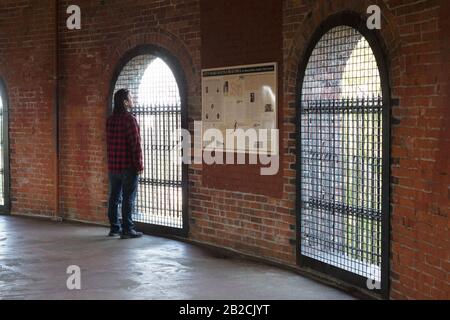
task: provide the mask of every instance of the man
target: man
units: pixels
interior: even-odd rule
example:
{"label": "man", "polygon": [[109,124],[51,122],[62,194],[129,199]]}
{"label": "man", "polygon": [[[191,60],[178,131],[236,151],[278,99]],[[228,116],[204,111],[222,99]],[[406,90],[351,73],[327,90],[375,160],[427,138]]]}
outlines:
{"label": "man", "polygon": [[[130,112],[134,105],[129,90],[125,89],[121,89],[116,92],[114,96],[114,107],[113,114],[107,118],[107,146],[109,178],[110,190],[108,208],[108,215],[110,223],[110,231],[109,236],[119,236],[123,239],[137,238],[142,236],[142,233],[135,230],[134,224],[132,218],[132,214],[138,186],[138,177],[143,173],[143,164],[140,131],[136,118]],[[118,216],[118,207],[122,193],[122,223],[121,225]]]}

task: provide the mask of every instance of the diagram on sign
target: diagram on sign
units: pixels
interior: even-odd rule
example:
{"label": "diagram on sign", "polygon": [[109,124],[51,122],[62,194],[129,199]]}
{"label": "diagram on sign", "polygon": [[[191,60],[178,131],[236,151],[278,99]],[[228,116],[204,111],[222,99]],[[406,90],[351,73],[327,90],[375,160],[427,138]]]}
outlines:
{"label": "diagram on sign", "polygon": [[208,122],[214,125],[217,121],[218,123],[222,122],[223,116],[223,99],[221,99],[222,94],[221,91],[221,82],[217,80],[213,80],[206,84],[205,89],[205,93],[204,97],[205,97],[204,105],[205,107],[203,111],[204,116],[203,121]]}

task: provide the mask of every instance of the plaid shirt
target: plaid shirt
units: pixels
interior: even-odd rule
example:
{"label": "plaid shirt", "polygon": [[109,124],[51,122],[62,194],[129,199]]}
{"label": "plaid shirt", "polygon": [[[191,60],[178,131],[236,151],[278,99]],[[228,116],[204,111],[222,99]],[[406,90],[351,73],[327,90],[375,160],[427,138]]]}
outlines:
{"label": "plaid shirt", "polygon": [[143,170],[143,164],[140,131],[139,126],[135,117],[130,112],[119,114],[112,114],[107,120],[107,140],[108,168],[110,173],[116,174],[121,173],[126,169],[133,168],[139,172]]}

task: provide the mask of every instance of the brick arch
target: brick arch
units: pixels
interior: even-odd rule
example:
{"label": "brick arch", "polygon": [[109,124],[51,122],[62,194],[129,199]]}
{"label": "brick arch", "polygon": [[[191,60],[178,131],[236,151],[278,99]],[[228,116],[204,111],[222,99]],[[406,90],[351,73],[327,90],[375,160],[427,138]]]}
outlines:
{"label": "brick arch", "polygon": [[[389,87],[391,97],[396,95],[396,89],[401,83],[401,75],[406,69],[401,57],[401,41],[396,19],[383,0],[374,0],[370,1],[364,0],[351,1],[337,0],[335,1],[315,1],[311,9],[304,17],[294,32],[290,45],[285,48],[284,83],[285,100],[284,105],[289,114],[296,115],[299,74],[300,68],[306,59],[306,55],[317,30],[331,17],[346,13],[357,15],[363,20],[367,19],[367,8],[371,5],[377,5],[381,8],[382,14],[382,29],[377,32],[376,37],[385,62],[385,68],[388,73]],[[285,150],[285,154],[296,162],[296,150],[295,141],[291,141],[294,147]],[[290,126],[288,131],[294,134],[297,130],[296,126]],[[294,189],[296,188],[296,182],[291,181],[287,183]],[[390,265],[390,279],[392,276],[393,264],[391,260]],[[390,217],[392,223],[393,211]],[[294,118],[292,123],[297,123]],[[395,155],[391,150],[391,156]],[[389,240],[393,243],[393,237]],[[392,246],[389,250],[392,252]],[[385,293],[389,295],[390,291]]]}
{"label": "brick arch", "polygon": [[126,54],[139,46],[152,45],[168,51],[177,61],[182,69],[182,73],[184,77],[187,99],[188,97],[188,109],[191,109],[189,99],[197,90],[197,82],[195,78],[198,68],[195,64],[193,59],[188,49],[180,38],[173,34],[160,28],[156,28],[145,33],[132,35],[119,43],[115,50],[112,50],[108,59],[110,63],[107,67],[107,71],[109,82],[113,81],[114,74],[117,66]]}
{"label": "brick arch", "polygon": [[313,35],[323,22],[333,15],[345,12],[350,12],[358,14],[363,18],[367,17],[367,8],[371,5],[377,5],[381,8],[382,16],[382,28],[379,33],[379,43],[385,56],[389,75],[390,87],[393,88],[398,84],[400,73],[396,72],[401,65],[399,59],[401,46],[399,32],[396,26],[395,18],[382,0],[368,1],[370,0],[341,1],[329,1],[325,3],[321,1],[315,1],[313,9],[306,14],[302,22],[295,32],[291,46],[287,49],[287,55],[285,65],[285,80],[284,78],[285,90],[289,94],[286,100],[286,105],[291,106],[295,106],[295,98],[297,82],[298,69],[305,57],[306,51],[310,44],[311,39]]}
{"label": "brick arch", "polygon": [[[314,6],[304,17],[302,21],[295,31],[293,36],[291,45],[285,48],[284,69],[284,107],[287,114],[296,115],[297,89],[299,68],[304,60],[314,34],[325,21],[334,15],[342,13],[353,13],[358,15],[362,18],[367,18],[367,8],[371,5],[376,4],[381,8],[382,14],[382,28],[377,36],[379,44],[384,57],[388,74],[390,93],[391,97],[397,97],[396,89],[401,83],[401,77],[405,70],[405,65],[402,61],[401,56],[401,44],[399,31],[397,27],[396,18],[385,4],[383,0],[335,0],[331,1],[315,1]],[[287,158],[292,157],[296,158],[295,141],[291,141],[291,147],[286,147],[283,151]],[[286,128],[287,132],[296,133],[296,128],[289,125]],[[286,185],[295,187],[295,182],[286,182]],[[291,119],[291,123],[295,123],[295,116]],[[288,163],[291,167],[294,163]]]}

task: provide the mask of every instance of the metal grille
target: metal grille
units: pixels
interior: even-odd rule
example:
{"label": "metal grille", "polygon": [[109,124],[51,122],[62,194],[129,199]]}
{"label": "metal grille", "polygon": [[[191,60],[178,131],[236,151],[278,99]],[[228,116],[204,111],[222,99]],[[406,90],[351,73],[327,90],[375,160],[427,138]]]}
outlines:
{"label": "metal grille", "polygon": [[332,29],[321,38],[313,51],[306,68],[303,84],[301,102],[301,151],[300,155],[301,177],[301,239],[300,254],[327,264],[376,281],[381,281],[382,232],[383,120],[383,109],[379,71],[375,57],[368,42],[357,30],[347,26],[341,26]]}
{"label": "metal grille", "polygon": [[4,163],[5,155],[4,157],[5,152],[4,147],[5,149],[4,136],[4,117],[3,104],[2,97],[0,94],[0,206],[4,206],[5,204],[5,192],[4,194],[5,178]]}
{"label": "metal grille", "polygon": [[122,88],[128,88],[133,96],[135,103],[133,111],[139,123],[141,132],[144,161],[144,172],[139,181],[137,200],[133,217],[136,222],[174,228],[183,228],[182,191],[182,161],[181,138],[181,106],[179,88],[172,72],[163,60],[152,55],[141,55],[134,58],[124,67],[117,80],[114,92]]}

